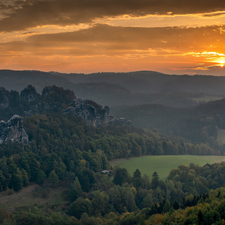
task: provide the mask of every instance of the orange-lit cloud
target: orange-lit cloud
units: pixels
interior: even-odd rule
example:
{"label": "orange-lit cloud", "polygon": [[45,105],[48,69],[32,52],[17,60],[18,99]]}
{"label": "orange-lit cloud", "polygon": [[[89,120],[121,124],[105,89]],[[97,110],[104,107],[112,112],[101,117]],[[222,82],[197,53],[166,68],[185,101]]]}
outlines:
{"label": "orange-lit cloud", "polygon": [[182,28],[178,27],[156,28],[119,27],[104,25],[96,25],[88,29],[84,29],[73,32],[68,32],[53,34],[45,34],[28,36],[24,41],[17,41],[0,44],[1,49],[5,52],[9,51],[22,52],[29,52],[35,55],[39,54],[54,55],[67,55],[82,56],[87,55],[91,56],[100,55],[106,55],[121,56],[133,53],[140,55],[148,54],[161,55],[163,54],[168,55],[187,54],[201,57],[205,56],[210,57],[222,56],[225,52],[225,45],[224,47],[225,35],[221,31],[225,27],[215,26],[195,28]]}
{"label": "orange-lit cloud", "polygon": [[98,19],[128,15],[136,17],[138,16],[153,15],[177,15],[201,13],[205,13],[205,16],[217,16],[219,11],[225,11],[225,2],[222,0],[200,0],[196,1],[192,0],[148,0],[112,0],[55,0],[28,0],[26,1],[11,1],[12,4],[2,3],[1,7],[5,10],[1,14],[4,18],[0,20],[0,31],[8,31],[23,30],[34,27],[46,25],[64,25],[84,23],[90,23]]}

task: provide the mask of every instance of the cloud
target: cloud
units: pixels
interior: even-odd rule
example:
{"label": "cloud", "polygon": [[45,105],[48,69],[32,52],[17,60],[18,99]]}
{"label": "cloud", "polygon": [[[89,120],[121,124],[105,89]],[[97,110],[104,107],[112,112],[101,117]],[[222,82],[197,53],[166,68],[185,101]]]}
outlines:
{"label": "cloud", "polygon": [[0,44],[0,48],[2,53],[8,52],[14,54],[19,52],[30,55],[52,55],[73,56],[77,57],[102,55],[106,56],[129,57],[144,57],[148,55],[169,56],[175,55],[185,57],[191,55],[195,57],[204,57],[208,59],[219,56],[219,54],[225,53],[225,48],[224,44],[225,40],[225,35],[221,33],[221,29],[225,29],[225,27],[214,26],[197,28],[182,28],[178,27],[156,28],[121,27],[119,27],[99,24],[87,29],[85,29],[73,32],[67,32],[55,34],[45,34],[28,36],[24,41],[9,42]]}
{"label": "cloud", "polygon": [[224,16],[225,14],[225,12],[215,12],[211,13],[206,13],[201,16],[205,17],[213,17]]}
{"label": "cloud", "polygon": [[184,1],[176,0],[110,0],[39,0],[29,0],[25,1],[15,1],[10,8],[10,13],[7,18],[0,19],[0,31],[11,32],[9,31],[23,30],[34,27],[46,25],[62,25],[62,26],[74,24],[76,25],[82,23],[91,23],[98,19],[110,17],[115,17],[123,15],[137,16],[154,15],[154,14],[161,15],[168,15],[168,11],[170,15],[179,14],[209,13],[225,10],[225,1],[221,0],[182,0]]}

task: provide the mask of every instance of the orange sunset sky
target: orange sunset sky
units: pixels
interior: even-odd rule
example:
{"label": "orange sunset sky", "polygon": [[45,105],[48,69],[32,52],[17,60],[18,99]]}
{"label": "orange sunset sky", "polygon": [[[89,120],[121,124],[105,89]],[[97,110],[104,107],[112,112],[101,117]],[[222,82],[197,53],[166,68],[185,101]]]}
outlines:
{"label": "orange sunset sky", "polygon": [[91,0],[0,0],[0,69],[56,71],[63,72],[86,73],[108,71],[121,72],[141,70],[152,70],[172,74],[202,74],[225,75],[225,0],[219,0]]}

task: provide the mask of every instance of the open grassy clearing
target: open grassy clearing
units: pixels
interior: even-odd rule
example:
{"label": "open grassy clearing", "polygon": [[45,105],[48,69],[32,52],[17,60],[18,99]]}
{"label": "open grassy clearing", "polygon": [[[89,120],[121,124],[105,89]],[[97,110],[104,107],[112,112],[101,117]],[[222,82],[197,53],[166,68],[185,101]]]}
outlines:
{"label": "open grassy clearing", "polygon": [[[13,209],[17,207],[29,206],[38,205],[42,205],[46,204],[51,205],[61,204],[65,203],[65,201],[63,195],[63,188],[59,187],[60,188],[50,188],[49,190],[49,194],[47,197],[43,198],[40,193],[42,193],[44,188],[40,187],[41,186],[34,184],[36,185],[32,185],[22,188],[18,193],[14,192],[13,194],[9,195],[8,196],[7,191],[4,191],[0,192],[0,208],[10,209],[14,210]],[[35,189],[39,191],[37,192],[36,193],[36,198],[34,193]]]}
{"label": "open grassy clearing", "polygon": [[202,166],[208,163],[211,164],[216,162],[225,161],[225,156],[207,156],[185,155],[164,155],[162,156],[144,156],[135,158],[125,159],[118,159],[110,161],[111,166],[120,165],[120,167],[125,167],[128,171],[132,176],[134,172],[137,168],[141,171],[142,175],[146,174],[151,178],[152,174],[156,171],[158,174],[160,179],[165,180],[167,177],[169,173],[172,168],[176,168],[180,165],[187,165],[187,166],[191,163],[197,164],[201,166]]}
{"label": "open grassy clearing", "polygon": [[207,102],[219,100],[223,99],[223,97],[215,96],[205,96],[203,97],[202,97],[190,98],[198,103],[201,102]]}
{"label": "open grassy clearing", "polygon": [[223,144],[225,144],[225,130],[223,129],[219,129],[218,132],[218,140]]}

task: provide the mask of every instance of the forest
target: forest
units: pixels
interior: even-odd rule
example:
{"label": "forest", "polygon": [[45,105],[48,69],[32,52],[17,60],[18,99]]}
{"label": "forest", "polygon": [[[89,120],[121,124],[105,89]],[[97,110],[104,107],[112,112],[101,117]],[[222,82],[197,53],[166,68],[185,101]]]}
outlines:
{"label": "forest", "polygon": [[[168,204],[181,207],[188,198],[206,193],[222,186],[225,178],[225,163],[209,165],[202,167],[192,164],[188,167],[183,165],[171,171],[166,181],[161,181],[156,171],[150,179],[147,175],[142,175],[138,168],[133,175],[129,175],[126,169],[117,167],[112,170],[109,166],[108,159],[137,156],[151,154],[200,154],[195,149],[201,149],[201,154],[220,154],[204,144],[197,146],[179,139],[180,143],[170,140],[168,136],[161,134],[157,131],[154,132],[133,127],[104,127],[96,128],[88,126],[84,120],[76,116],[48,113],[25,118],[24,125],[31,141],[29,145],[18,144],[10,142],[0,146],[0,153],[1,157],[0,164],[0,189],[9,193],[18,192],[21,188],[34,182],[42,186],[53,187],[63,186],[68,190],[66,199],[71,203],[64,208],[67,209],[67,217],[57,213],[49,215],[37,207],[31,209],[30,213],[21,212],[14,215],[9,223],[26,224],[36,221],[45,221],[44,224],[55,224],[54,219],[61,220],[60,224],[92,224],[107,223],[112,220],[117,224],[118,218],[124,214],[133,213],[144,210],[150,210],[149,215],[153,214],[157,204],[164,204],[161,208],[166,208]],[[100,174],[102,169],[111,171],[109,175]],[[43,197],[46,197],[47,193],[43,193]]]}
{"label": "forest", "polygon": [[[64,109],[70,105],[75,96],[72,91],[53,86],[44,88],[41,95],[36,92],[35,88],[29,86],[21,92],[2,90],[0,111],[2,118],[7,118],[16,108],[18,113],[33,109],[34,115],[25,116],[23,124],[30,141],[28,145],[9,141],[0,146],[0,192],[6,192],[10,197],[20,192],[25,187],[36,184],[45,189],[41,193],[38,189],[32,194],[48,200],[49,188],[63,187],[64,191],[64,197],[65,203],[54,207],[50,205],[37,205],[15,208],[13,212],[9,213],[6,208],[0,208],[0,224],[75,224],[79,225],[106,224],[173,224],[190,224],[191,218],[199,224],[209,224],[207,210],[211,210],[213,215],[213,221],[222,224],[224,217],[221,210],[216,214],[211,204],[222,208],[223,188],[225,180],[225,162],[202,166],[192,163],[188,166],[181,165],[177,168],[168,171],[168,176],[165,181],[161,180],[156,171],[153,172],[151,177],[140,172],[138,167],[132,175],[124,168],[110,166],[109,160],[120,158],[126,158],[150,155],[223,155],[225,147],[218,142],[195,142],[186,138],[161,133],[155,128],[151,130],[130,126],[102,126],[98,127],[88,126],[85,120],[75,115],[67,115],[62,113]],[[102,170],[108,170],[107,174],[103,174]]]}

